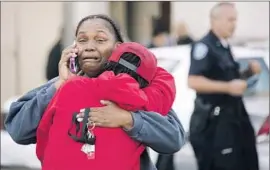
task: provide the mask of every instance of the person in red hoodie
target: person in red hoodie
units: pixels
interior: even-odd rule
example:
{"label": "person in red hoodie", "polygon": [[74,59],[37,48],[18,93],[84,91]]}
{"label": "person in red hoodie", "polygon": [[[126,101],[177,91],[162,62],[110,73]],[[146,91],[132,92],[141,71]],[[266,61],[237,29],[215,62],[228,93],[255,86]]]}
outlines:
{"label": "person in red hoodie", "polygon": [[[154,55],[145,47],[137,43],[121,43],[112,54],[101,73],[97,78],[75,77],[65,83],[57,92],[46,110],[37,130],[37,146],[36,150],[37,156],[41,162],[43,170],[106,170],[110,169],[125,170],[140,170],[140,156],[145,148],[142,144],[133,140],[120,128],[107,128],[93,127],[94,123],[88,121],[89,116],[92,107],[99,107],[101,99],[111,101],[123,108],[130,111],[142,110],[153,111],[160,113],[164,115],[168,112],[172,105],[175,97],[175,85],[173,80],[173,76],[161,68],[157,67],[157,61]],[[78,115],[77,111],[86,107],[83,122],[78,122],[76,118]],[[155,78],[156,72],[163,73],[164,77]]]}

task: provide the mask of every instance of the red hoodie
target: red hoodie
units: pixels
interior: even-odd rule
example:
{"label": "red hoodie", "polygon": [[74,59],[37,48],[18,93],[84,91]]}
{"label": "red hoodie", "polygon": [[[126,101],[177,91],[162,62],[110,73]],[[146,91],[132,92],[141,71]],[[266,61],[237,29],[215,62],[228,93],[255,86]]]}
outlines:
{"label": "red hoodie", "polygon": [[91,160],[87,159],[86,154],[81,151],[82,143],[76,142],[68,136],[68,130],[71,125],[72,114],[82,108],[93,107],[101,107],[100,100],[109,100],[118,104],[121,108],[132,111],[142,110],[153,111],[166,115],[171,107],[175,96],[175,89],[173,77],[163,69],[159,68],[156,76],[151,85],[144,89],[140,89],[138,84],[133,78],[126,74],[120,74],[116,76],[111,72],[106,72],[97,78],[76,77],[69,81],[59,89],[46,110],[38,128],[37,133],[37,146],[36,150],[38,158],[42,163],[43,170],[93,170],[106,170],[110,169],[121,170],[139,170],[140,161],[140,156],[144,149],[142,145],[132,139],[120,128],[101,128],[97,127],[93,130],[96,137],[95,150],[95,159]]}

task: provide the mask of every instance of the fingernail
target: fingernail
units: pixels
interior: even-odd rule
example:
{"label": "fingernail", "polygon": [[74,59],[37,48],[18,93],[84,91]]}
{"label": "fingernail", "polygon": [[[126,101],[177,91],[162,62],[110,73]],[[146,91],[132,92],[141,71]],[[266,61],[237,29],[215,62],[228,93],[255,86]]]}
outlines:
{"label": "fingernail", "polygon": [[80,109],[80,112],[84,112],[86,110],[84,109]]}
{"label": "fingernail", "polygon": [[104,100],[100,100],[100,103],[103,104],[106,102]]}
{"label": "fingernail", "polygon": [[83,118],[77,118],[78,123],[79,122],[82,122],[83,120]]}

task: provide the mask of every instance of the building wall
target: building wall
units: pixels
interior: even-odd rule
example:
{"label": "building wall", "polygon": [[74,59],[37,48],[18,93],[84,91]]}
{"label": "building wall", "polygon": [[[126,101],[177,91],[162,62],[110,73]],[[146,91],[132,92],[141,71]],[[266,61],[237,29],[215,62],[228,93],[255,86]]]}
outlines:
{"label": "building wall", "polygon": [[45,75],[45,69],[46,67],[48,54],[54,44],[59,39],[62,26],[69,28],[68,37],[65,38],[65,44],[71,44],[74,38],[74,33],[77,24],[81,18],[87,15],[100,13],[105,14],[109,14],[110,12],[108,2],[79,2],[75,3],[55,2],[19,2],[15,3],[7,2],[1,3],[1,106],[9,98],[15,95],[20,95],[46,82]]}
{"label": "building wall", "polygon": [[15,28],[15,13],[16,7],[12,8],[8,5],[6,3],[2,3],[1,6],[1,106],[3,106],[3,101],[7,100],[6,99],[14,94],[16,90],[16,82],[15,77],[16,71],[15,64],[15,46],[14,48],[15,40],[15,34],[14,36]]}
{"label": "building wall", "polygon": [[84,17],[93,14],[108,14],[110,13],[109,2],[65,2],[63,6],[64,10],[63,12],[64,16],[63,17],[65,30],[64,41],[64,46],[68,46],[72,44],[74,40],[75,36],[74,35],[78,22]]}
{"label": "building wall", "polygon": [[[62,22],[62,2],[19,2],[15,3],[9,2],[5,2],[1,4],[1,106],[3,106],[3,102],[7,100],[10,97],[22,94],[35,87],[36,87],[45,82],[45,68],[47,60],[47,56],[50,49],[57,40],[59,35]],[[18,61],[19,65],[16,65],[16,61]]]}
{"label": "building wall", "polygon": [[125,36],[127,36],[127,10],[126,5],[127,7],[127,2],[125,1],[116,1],[114,2],[109,2],[110,12],[110,16],[118,23],[120,27],[123,31],[122,34]]}
{"label": "building wall", "polygon": [[151,20],[152,16],[153,16],[157,17],[159,15],[160,11],[159,6],[159,2],[152,2],[148,1],[150,2],[134,2],[133,10],[132,13],[133,11],[132,17],[133,15],[132,22],[133,31],[132,33],[134,37],[133,41],[134,41],[146,44],[147,43],[151,40],[152,28],[151,22],[153,21]]}
{"label": "building wall", "polygon": [[[255,38],[264,39],[269,37],[269,6],[268,2],[235,2],[238,13],[238,25],[237,29],[235,33],[235,38]],[[212,7],[217,3],[215,2],[171,2],[172,12],[171,10],[172,25],[176,24],[179,21],[184,21],[186,22],[191,34],[196,38],[203,36],[208,30],[210,25],[209,24],[209,12]]]}

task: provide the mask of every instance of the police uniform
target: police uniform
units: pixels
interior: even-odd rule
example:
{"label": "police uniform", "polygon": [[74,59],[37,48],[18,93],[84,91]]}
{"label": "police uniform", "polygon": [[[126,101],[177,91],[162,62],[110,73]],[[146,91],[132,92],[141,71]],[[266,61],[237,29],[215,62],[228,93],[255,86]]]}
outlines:
{"label": "police uniform", "polygon": [[[254,130],[249,119],[249,117],[246,111],[241,97],[237,97],[226,94],[219,94],[215,93],[207,94],[197,93],[194,111],[191,117],[190,126],[190,142],[193,148],[198,164],[199,170],[258,170],[258,159],[257,155]],[[224,45],[211,30],[207,35],[200,40],[192,45],[191,54],[191,63],[189,73],[191,75],[203,76],[211,80],[224,81],[229,81],[240,78],[239,65],[234,60],[229,46]]]}

